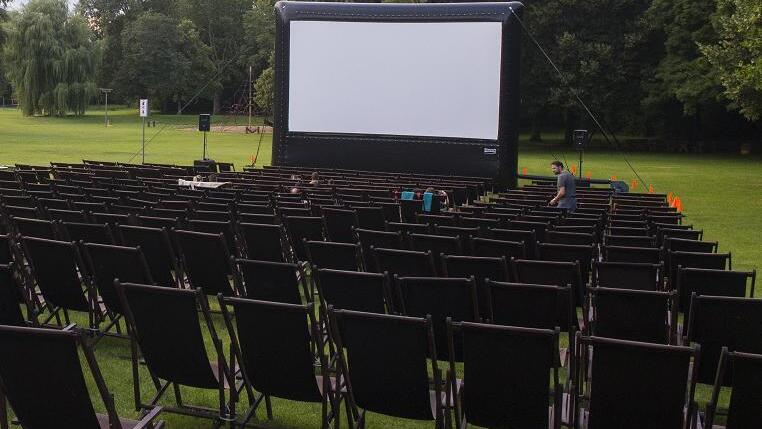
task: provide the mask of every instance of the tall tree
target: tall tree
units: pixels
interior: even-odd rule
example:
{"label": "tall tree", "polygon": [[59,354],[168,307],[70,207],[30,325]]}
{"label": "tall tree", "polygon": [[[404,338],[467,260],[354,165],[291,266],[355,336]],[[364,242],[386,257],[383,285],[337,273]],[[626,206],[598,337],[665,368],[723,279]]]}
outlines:
{"label": "tall tree", "polygon": [[13,16],[6,27],[7,39],[3,52],[4,63],[7,75],[14,88],[24,115],[45,114],[63,115],[69,112],[83,115],[89,102],[96,93],[95,77],[99,51],[84,17],[69,14],[66,0],[32,0]]}
{"label": "tall tree", "polygon": [[719,0],[714,25],[720,39],[714,44],[701,44],[701,51],[710,63],[714,72],[719,78],[724,88],[723,92],[729,101],[728,107],[737,110],[749,120],[758,120],[762,115],[762,3],[758,0]]}
{"label": "tall tree", "polygon": [[[115,78],[116,87],[119,92],[132,99],[147,97],[152,99],[166,111],[170,102],[181,104],[188,101],[200,87],[200,82],[206,81],[213,72],[213,65],[210,60],[210,48],[202,42],[193,23],[187,20],[177,21],[170,17],[156,12],[146,12],[138,17],[135,21],[127,25],[122,34],[123,50],[122,66]],[[209,86],[209,92],[218,89]]]}
{"label": "tall tree", "polygon": [[243,21],[245,13],[252,8],[251,0],[182,0],[179,13],[183,16],[189,18],[197,26],[202,41],[211,48],[211,59],[215,69],[215,90],[213,96],[214,113],[218,113],[222,106],[222,88],[232,83],[236,84],[245,76],[248,69],[247,65],[242,63],[244,48],[244,28]]}

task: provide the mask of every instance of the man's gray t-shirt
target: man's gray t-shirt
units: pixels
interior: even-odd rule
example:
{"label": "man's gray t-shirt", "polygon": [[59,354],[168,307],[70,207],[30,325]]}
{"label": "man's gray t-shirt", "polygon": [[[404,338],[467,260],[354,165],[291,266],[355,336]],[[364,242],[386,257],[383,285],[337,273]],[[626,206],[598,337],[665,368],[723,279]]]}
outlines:
{"label": "man's gray t-shirt", "polygon": [[557,190],[564,186],[565,190],[565,196],[559,199],[558,204],[558,208],[576,209],[576,188],[574,176],[567,171],[563,171],[558,175],[557,182]]}

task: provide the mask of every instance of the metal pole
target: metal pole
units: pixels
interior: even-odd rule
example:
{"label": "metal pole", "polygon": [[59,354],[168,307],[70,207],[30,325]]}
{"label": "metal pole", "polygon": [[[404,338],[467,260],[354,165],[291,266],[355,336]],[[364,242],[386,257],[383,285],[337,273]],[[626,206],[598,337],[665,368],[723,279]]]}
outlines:
{"label": "metal pole", "polygon": [[107,128],[109,124],[108,115],[108,92],[105,92],[105,125]]}
{"label": "metal pole", "polygon": [[583,152],[585,151],[581,150],[579,152],[579,179],[582,180],[582,176],[583,154]]}
{"label": "metal pole", "polygon": [[142,119],[142,163],[145,164],[145,129],[146,119],[144,116]]}
{"label": "metal pole", "polygon": [[207,159],[206,155],[207,139],[207,132],[205,131],[203,135],[203,158],[201,158],[205,160]]}
{"label": "metal pole", "polygon": [[252,66],[250,66],[249,69],[249,90],[248,111],[248,121],[247,132],[249,132],[251,128],[252,108]]}

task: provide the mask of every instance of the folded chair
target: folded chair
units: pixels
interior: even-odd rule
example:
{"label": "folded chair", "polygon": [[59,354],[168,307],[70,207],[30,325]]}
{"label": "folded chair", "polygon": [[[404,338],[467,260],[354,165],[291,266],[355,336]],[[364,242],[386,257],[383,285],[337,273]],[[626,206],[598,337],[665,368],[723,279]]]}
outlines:
{"label": "folded chair", "polygon": [[306,251],[308,260],[312,269],[319,268],[323,268],[353,271],[362,271],[363,266],[362,261],[361,248],[360,244],[319,241],[307,241],[305,238],[303,245]]}
{"label": "folded chair", "polygon": [[[117,415],[113,394],[108,390],[92,350],[81,333],[71,329],[57,330],[23,327],[0,326],[0,349],[14,351],[10,353],[0,353],[0,378],[2,382],[2,391],[6,395],[20,426],[26,429],[44,429],[63,427],[89,429],[162,429],[165,423],[156,420],[163,408],[157,407],[147,413],[141,413],[139,421],[123,419]],[[107,414],[96,414],[88,389],[78,350],[82,351],[99,396]]]}
{"label": "folded chair", "polygon": [[593,262],[593,279],[592,284],[598,287],[627,289],[651,291],[659,291],[663,289],[663,274],[664,268],[663,264],[630,263],[626,262]]}
{"label": "folded chair", "polygon": [[506,282],[510,280],[509,271],[505,257],[479,257],[448,255],[442,256],[442,272],[444,277],[463,278],[468,278],[473,276],[475,279],[478,297],[480,315],[484,318],[489,319],[489,310],[486,286],[484,282],[488,279],[496,281]]}
{"label": "folded chair", "polygon": [[287,262],[286,255],[284,251],[284,231],[282,225],[245,223],[238,223],[238,227],[243,243],[245,253],[248,259],[261,260],[277,262]]}
{"label": "folded chair", "polygon": [[575,387],[580,389],[574,410],[576,427],[590,429],[620,429],[666,428],[683,429],[688,428],[694,420],[696,405],[693,400],[696,381],[696,370],[691,368],[691,362],[699,359],[700,347],[684,347],[593,337],[583,337],[578,334],[577,345],[583,353],[578,356],[579,362],[575,367]]}
{"label": "folded chair", "polygon": [[394,313],[390,292],[389,278],[387,274],[358,272],[328,269],[320,269],[313,273],[322,303],[326,306],[332,306],[337,309],[343,309],[373,313],[388,314]]}
{"label": "folded chair", "polygon": [[[331,323],[331,336],[337,346],[337,356],[342,377],[346,380],[349,396],[348,406],[357,418],[351,426],[355,429],[365,428],[366,410],[398,418],[434,421],[434,429],[442,429],[446,426],[444,404],[446,389],[441,371],[438,366],[436,349],[432,327],[431,317],[418,318],[329,309],[329,319]],[[428,373],[429,362],[432,369],[432,380]]]}
{"label": "folded chair", "polygon": [[675,335],[677,322],[676,301],[676,292],[669,292],[603,288],[597,287],[590,290],[591,312],[584,312],[585,315],[592,313],[592,320],[586,324],[591,335],[603,337],[662,344],[677,344]]}
{"label": "folded chair", "polygon": [[[466,278],[407,277],[395,277],[395,285],[401,300],[401,314],[413,317],[431,316],[435,335],[435,343],[446,344],[447,340],[445,321],[449,318],[455,321],[481,322],[474,277]],[[442,347],[437,350],[438,359],[445,360],[451,358],[448,348]],[[455,356],[451,357],[458,361],[462,361],[462,352],[461,343],[456,341]]]}
{"label": "folded chair", "polygon": [[149,268],[154,284],[167,287],[182,287],[182,274],[178,257],[169,235],[168,230],[164,228],[143,227],[120,225],[118,230],[121,242],[126,246],[133,247],[140,247]]}
{"label": "folded chair", "polygon": [[95,305],[97,296],[96,290],[85,277],[86,269],[78,248],[74,243],[27,237],[21,237],[21,241],[24,252],[30,264],[31,280],[36,283],[28,286],[29,290],[34,291],[38,287],[45,301],[45,306],[50,313],[40,324],[46,325],[55,317],[57,325],[61,325],[60,315],[63,314],[65,323],[70,324],[68,311],[76,311],[88,313],[89,328],[96,329],[101,315]]}
{"label": "folded chair", "polygon": [[304,300],[310,301],[313,293],[308,285],[306,276],[300,265],[289,263],[235,259],[237,289],[241,295],[251,299],[296,304],[302,304]]}
{"label": "folded chair", "polygon": [[[217,335],[204,292],[199,289],[189,290],[115,282],[115,286],[124,309],[130,336],[135,409],[153,412],[162,398],[171,388],[177,405],[164,407],[163,411],[212,419],[215,423],[215,427],[219,427],[234,420],[237,395],[235,381],[224,355],[222,342]],[[217,391],[218,407],[212,408],[184,404],[180,390],[180,386]],[[143,402],[140,372],[141,356],[156,390],[155,395],[147,402]],[[214,361],[209,361],[201,326],[202,321],[211,339]],[[226,388],[231,391],[226,402]]]}
{"label": "folded chair", "polygon": [[[447,323],[449,355],[453,357],[456,343],[462,342],[463,352],[463,380],[459,383],[452,375],[450,391],[454,397],[456,422],[459,429],[464,429],[469,424],[492,428],[560,428],[562,419],[563,388],[559,380],[559,329],[552,330],[490,325],[466,322],[453,322],[448,319]],[[456,362],[452,357],[449,361],[450,374],[456,374]]]}
{"label": "folded chair", "polygon": [[[762,375],[762,355],[737,352],[731,352],[724,347],[721,354],[711,400],[707,405],[704,428],[737,429],[762,427]],[[729,379],[729,385],[731,389],[730,400],[725,426],[714,425],[721,389],[723,385],[722,380]],[[724,375],[729,372],[729,376]]]}
{"label": "folded chair", "polygon": [[200,288],[208,295],[214,295],[221,293],[227,296],[235,294],[229,278],[233,273],[231,262],[231,256],[224,234],[212,234],[188,231],[173,231],[179,249],[183,268],[191,288],[196,289]]}
{"label": "folded chair", "polygon": [[[749,353],[762,354],[762,300],[756,299],[731,297],[699,296],[694,293],[692,297],[686,338],[683,344],[698,343],[701,347],[701,360],[698,365],[698,382],[705,384],[712,384],[722,348],[726,347],[731,351]],[[726,387],[729,382],[728,378],[721,380]]]}
{"label": "folded chair", "polygon": [[[219,300],[230,338],[234,361],[238,364],[251,407],[236,423],[244,427],[254,416],[264,400],[268,420],[274,419],[270,398],[275,397],[299,402],[322,403],[322,428],[339,427],[339,406],[344,388],[331,374],[322,337],[315,316],[313,304],[299,305],[261,301],[238,298],[226,298],[220,295]],[[313,350],[319,350],[320,362],[316,370]],[[260,394],[255,396],[254,390]]]}

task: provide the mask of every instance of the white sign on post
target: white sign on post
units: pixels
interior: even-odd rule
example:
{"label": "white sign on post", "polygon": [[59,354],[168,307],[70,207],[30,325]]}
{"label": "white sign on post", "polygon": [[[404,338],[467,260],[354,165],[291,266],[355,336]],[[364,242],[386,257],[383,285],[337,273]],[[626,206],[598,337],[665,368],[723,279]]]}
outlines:
{"label": "white sign on post", "polygon": [[140,117],[148,117],[149,110],[148,103],[148,99],[140,99],[140,107],[139,109],[140,113]]}

